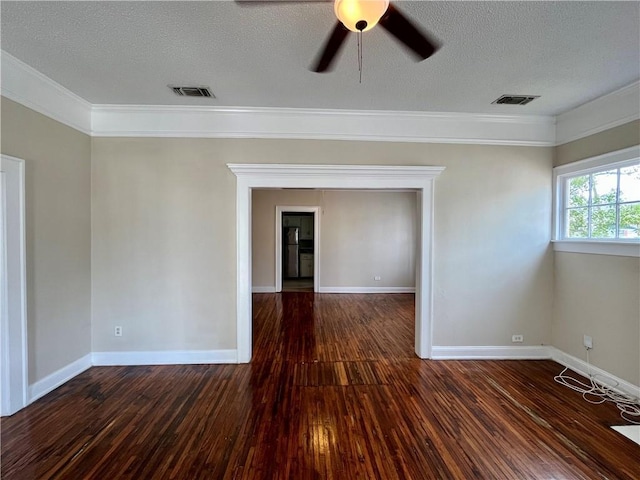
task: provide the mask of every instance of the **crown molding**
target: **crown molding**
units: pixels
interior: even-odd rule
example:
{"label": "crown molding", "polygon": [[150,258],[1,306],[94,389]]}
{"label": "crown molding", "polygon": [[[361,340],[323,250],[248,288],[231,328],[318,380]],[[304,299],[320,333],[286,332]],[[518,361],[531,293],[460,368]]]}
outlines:
{"label": "crown molding", "polygon": [[490,115],[459,113],[327,110],[317,109],[208,107],[190,106],[93,105],[11,55],[2,51],[2,78],[0,92],[3,96],[85,133],[98,137],[153,137],[307,139],[406,142],[534,146],[551,146],[555,144],[555,118],[548,116],[505,115]]}
{"label": "crown molding", "polygon": [[465,113],[388,111],[367,111],[279,108],[251,108],[184,106],[106,105],[93,105],[31,67],[4,51],[0,51],[2,68],[1,95],[84,133],[99,137],[116,137],[255,138],[342,140],[528,146],[554,146],[588,136],[640,118],[640,81],[634,83],[555,117],[540,115],[490,115]]}
{"label": "crown molding", "polygon": [[1,71],[0,94],[5,97],[86,134],[91,134],[92,105],[88,102],[70,91],[43,74],[2,50],[0,54],[1,60]]}
{"label": "crown molding", "polygon": [[551,146],[555,144],[555,119],[547,116],[482,115],[478,114],[418,112],[327,110],[318,109],[149,106],[93,105],[93,135],[100,137],[174,137],[300,139],[344,140],[497,145]]}
{"label": "crown molding", "polygon": [[557,146],[573,141],[598,133],[635,120],[640,119],[640,80],[593,100],[557,116],[556,128]]}

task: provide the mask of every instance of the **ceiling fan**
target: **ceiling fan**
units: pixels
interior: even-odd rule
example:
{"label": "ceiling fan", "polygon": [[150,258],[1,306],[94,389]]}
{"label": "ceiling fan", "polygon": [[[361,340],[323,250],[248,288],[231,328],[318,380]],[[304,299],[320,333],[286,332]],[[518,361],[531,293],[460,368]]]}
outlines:
{"label": "ceiling fan", "polygon": [[377,24],[381,26],[405,46],[413,55],[417,61],[425,60],[434,54],[439,48],[439,44],[434,40],[430,38],[401,13],[399,9],[386,0],[291,0],[287,1],[277,0],[236,0],[236,3],[243,5],[259,4],[329,2],[334,2],[334,11],[338,19],[323,48],[320,52],[311,70],[319,73],[329,71],[346,38],[350,31],[360,33],[370,30]]}

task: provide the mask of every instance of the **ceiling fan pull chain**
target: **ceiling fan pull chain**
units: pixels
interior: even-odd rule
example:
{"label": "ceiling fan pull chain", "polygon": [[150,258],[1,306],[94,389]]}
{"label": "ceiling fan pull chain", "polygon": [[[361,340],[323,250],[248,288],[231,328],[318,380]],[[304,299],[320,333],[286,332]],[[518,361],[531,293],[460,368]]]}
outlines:
{"label": "ceiling fan pull chain", "polygon": [[362,55],[363,57],[362,34],[363,33],[361,30],[357,32],[358,55],[359,79],[359,82],[361,85],[362,81]]}

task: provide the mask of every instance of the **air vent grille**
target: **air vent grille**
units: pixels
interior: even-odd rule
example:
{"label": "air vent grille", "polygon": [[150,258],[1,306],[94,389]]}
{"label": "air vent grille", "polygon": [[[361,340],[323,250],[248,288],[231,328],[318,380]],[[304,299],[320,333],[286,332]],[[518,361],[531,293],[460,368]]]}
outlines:
{"label": "air vent grille", "polygon": [[167,85],[175,94],[179,96],[198,97],[205,97],[216,98],[214,94],[211,91],[209,87],[205,86],[183,86]]}
{"label": "air vent grille", "polygon": [[536,99],[540,97],[535,95],[503,95],[491,103],[493,104],[512,105],[525,105]]}

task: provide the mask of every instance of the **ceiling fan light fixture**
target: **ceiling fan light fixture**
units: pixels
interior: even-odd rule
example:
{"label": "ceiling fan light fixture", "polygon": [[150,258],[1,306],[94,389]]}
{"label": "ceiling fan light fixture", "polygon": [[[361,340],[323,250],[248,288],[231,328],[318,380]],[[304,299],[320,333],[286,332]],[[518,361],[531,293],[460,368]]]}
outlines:
{"label": "ceiling fan light fixture", "polygon": [[375,26],[386,11],[389,5],[389,0],[335,0],[334,9],[336,16],[345,27],[354,32],[369,30]]}

